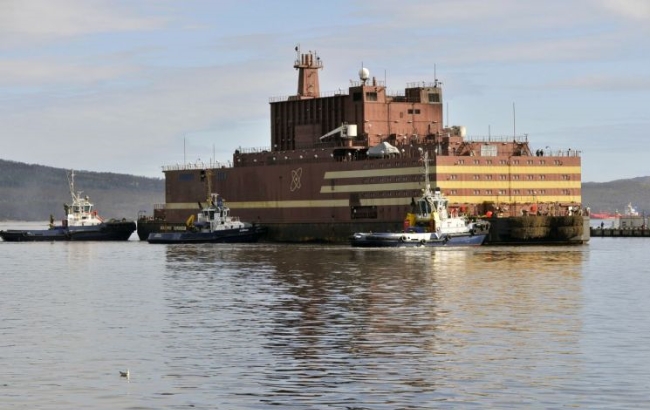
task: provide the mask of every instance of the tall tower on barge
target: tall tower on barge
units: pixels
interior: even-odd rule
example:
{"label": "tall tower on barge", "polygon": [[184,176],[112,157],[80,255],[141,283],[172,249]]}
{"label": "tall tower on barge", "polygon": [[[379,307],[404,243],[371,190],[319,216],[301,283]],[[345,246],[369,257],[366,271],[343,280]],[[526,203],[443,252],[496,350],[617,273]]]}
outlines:
{"label": "tall tower on barge", "polygon": [[300,99],[315,98],[320,96],[320,92],[318,70],[323,68],[322,62],[316,53],[301,54],[299,46],[296,46],[297,58],[293,67],[299,71],[298,78],[298,86],[297,95],[291,98],[294,99]]}
{"label": "tall tower on barge", "polygon": [[[293,67],[298,70],[298,81],[297,94],[286,98],[276,98],[271,100],[271,151],[288,151],[300,149],[308,149],[339,145],[364,149],[386,142],[396,145],[401,145],[435,140],[440,135],[442,120],[442,91],[437,81],[433,83],[415,83],[409,84],[403,95],[388,95],[385,83],[371,76],[366,68],[360,68],[358,81],[350,81],[350,88],[323,95],[320,91],[318,71],[323,68],[323,62],[314,51],[303,55],[296,46],[297,56]],[[334,138],[325,140],[322,137],[345,124],[351,125],[358,130],[356,135],[343,140]]]}

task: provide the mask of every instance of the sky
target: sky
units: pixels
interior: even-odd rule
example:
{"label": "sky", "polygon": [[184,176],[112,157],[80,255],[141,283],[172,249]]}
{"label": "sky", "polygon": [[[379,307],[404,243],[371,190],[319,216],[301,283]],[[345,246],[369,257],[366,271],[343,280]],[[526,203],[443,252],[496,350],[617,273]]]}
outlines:
{"label": "sky", "polygon": [[446,125],[465,125],[469,137],[527,135],[533,150],[544,148],[581,151],[583,182],[603,182],[650,175],[650,0],[372,0],[334,0],[309,2],[293,0],[0,0],[0,159],[71,169],[164,178],[161,167],[186,162],[231,161],[234,149],[270,147],[270,99],[297,93],[297,72],[293,67],[298,44],[303,52],[316,51],[325,65],[319,73],[322,94],[348,88],[362,66],[387,84],[388,90],[402,93],[407,83],[442,81]]}

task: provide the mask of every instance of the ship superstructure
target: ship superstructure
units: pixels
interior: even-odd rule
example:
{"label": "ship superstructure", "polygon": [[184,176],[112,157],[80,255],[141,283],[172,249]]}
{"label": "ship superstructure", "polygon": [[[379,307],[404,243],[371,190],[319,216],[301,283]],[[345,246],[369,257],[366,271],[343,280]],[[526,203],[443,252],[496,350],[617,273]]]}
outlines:
{"label": "ship superstructure", "polygon": [[237,148],[230,164],[186,164],[163,167],[166,181],[166,203],[155,207],[153,220],[166,223],[184,222],[195,210],[195,203],[203,198],[208,175],[212,186],[229,199],[229,205],[242,219],[261,224],[267,228],[270,241],[346,241],[352,232],[399,230],[414,198],[420,197],[424,186],[421,159],[424,150],[431,159],[429,178],[433,187],[439,187],[449,200],[451,211],[472,216],[570,215],[581,208],[581,159],[578,150],[533,149],[526,135],[516,136],[469,138],[463,126],[444,126],[443,121],[443,93],[440,81],[410,83],[401,93],[392,93],[364,67],[359,72],[359,81],[352,81],[347,90],[321,94],[318,75],[324,64],[315,52],[301,53],[298,48],[294,67],[298,72],[298,89],[294,96],[270,99],[270,146],[260,149]]}

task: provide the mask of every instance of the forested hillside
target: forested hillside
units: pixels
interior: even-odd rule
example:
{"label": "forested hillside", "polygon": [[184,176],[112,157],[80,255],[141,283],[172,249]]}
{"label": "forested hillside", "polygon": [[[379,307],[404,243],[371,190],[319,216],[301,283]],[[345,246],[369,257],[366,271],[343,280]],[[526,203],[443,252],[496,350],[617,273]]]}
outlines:
{"label": "forested hillside", "polygon": [[[51,213],[56,220],[64,216],[63,204],[71,201],[67,176],[68,170],[57,168],[0,160],[0,220],[47,221]],[[130,219],[135,220],[141,209],[151,215],[154,204],[164,203],[164,179],[148,178],[122,174],[92,172],[75,170],[75,190],[89,196],[100,216],[104,218]]]}

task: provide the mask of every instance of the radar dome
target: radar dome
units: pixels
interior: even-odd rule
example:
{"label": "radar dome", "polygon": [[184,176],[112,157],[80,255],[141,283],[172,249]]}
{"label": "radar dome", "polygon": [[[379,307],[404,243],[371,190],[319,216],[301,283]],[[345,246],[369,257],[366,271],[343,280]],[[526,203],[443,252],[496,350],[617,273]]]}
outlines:
{"label": "radar dome", "polygon": [[362,67],[359,71],[359,78],[364,82],[369,79],[369,76],[370,74],[368,69],[364,67]]}

